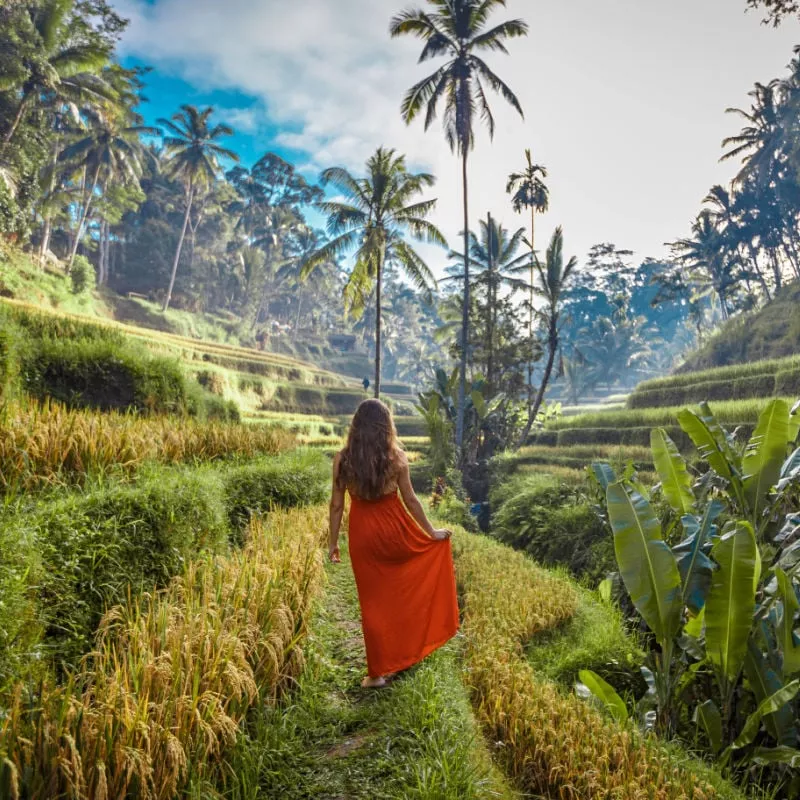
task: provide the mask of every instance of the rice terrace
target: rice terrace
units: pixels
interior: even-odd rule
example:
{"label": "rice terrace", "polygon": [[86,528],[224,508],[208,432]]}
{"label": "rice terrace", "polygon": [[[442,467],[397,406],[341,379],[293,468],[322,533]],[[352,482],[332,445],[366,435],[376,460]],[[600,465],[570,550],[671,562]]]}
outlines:
{"label": "rice terrace", "polygon": [[524,800],[789,800],[800,797],[800,4],[791,0],[336,0],[0,0],[0,800]]}

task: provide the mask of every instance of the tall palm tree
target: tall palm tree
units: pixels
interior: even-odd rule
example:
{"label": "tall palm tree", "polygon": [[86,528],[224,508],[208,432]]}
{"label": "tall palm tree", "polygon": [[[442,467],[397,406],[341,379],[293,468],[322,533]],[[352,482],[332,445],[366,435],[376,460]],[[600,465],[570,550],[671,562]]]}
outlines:
{"label": "tall palm tree", "polygon": [[529,297],[529,337],[532,349],[532,356],[528,369],[528,376],[529,392],[533,390],[532,382],[534,365],[533,358],[534,300],[535,224],[535,212],[545,213],[549,207],[549,190],[543,179],[547,177],[547,171],[544,166],[532,163],[531,149],[525,149],[526,164],[525,169],[520,173],[513,173],[508,177],[506,192],[512,195],[512,206],[517,213],[521,213],[523,209],[529,208],[531,215],[531,234],[529,243],[531,252],[529,268],[530,272]]}
{"label": "tall palm tree", "polygon": [[420,200],[418,196],[435,183],[434,177],[426,173],[413,174],[407,171],[404,156],[391,149],[378,148],[366,163],[367,176],[355,179],[345,168],[336,167],[325,170],[320,178],[323,186],[331,185],[344,196],[345,200],[323,201],[317,205],[328,217],[327,230],[332,239],[306,258],[300,275],[304,280],[320,265],[334,261],[346,253],[354,252],[355,262],[344,291],[346,306],[352,311],[360,315],[374,284],[376,303],[375,328],[375,397],[379,397],[381,374],[381,294],[384,268],[389,262],[399,266],[419,289],[429,291],[435,280],[429,268],[417,252],[407,243],[405,236],[409,233],[415,239],[446,246],[444,235],[428,220],[437,200]]}
{"label": "tall palm tree", "polygon": [[506,7],[506,0],[427,0],[427,9],[414,9],[403,11],[391,20],[390,36],[413,35],[425,42],[419,59],[420,63],[443,55],[447,62],[408,90],[402,104],[402,114],[408,125],[424,110],[426,131],[436,118],[440,101],[444,104],[443,124],[446,139],[451,149],[461,157],[463,190],[464,284],[462,319],[459,400],[456,428],[456,440],[459,451],[463,443],[469,332],[469,222],[467,166],[469,153],[474,145],[474,122],[477,114],[486,123],[490,136],[494,134],[495,122],[487,97],[487,87],[500,95],[523,116],[521,105],[513,92],[489,67],[479,54],[486,51],[498,51],[507,55],[505,42],[509,39],[526,35],[529,27],[523,20],[515,19],[488,26],[491,13],[499,7]]}
{"label": "tall palm tree", "polygon": [[191,105],[183,105],[180,112],[173,115],[171,119],[159,119],[157,123],[167,129],[168,133],[163,139],[167,155],[167,173],[184,184],[186,195],[186,205],[183,223],[174,258],[169,285],[163,308],[164,313],[169,308],[181,254],[196,192],[211,185],[220,173],[219,157],[238,162],[238,155],[217,143],[223,137],[233,135],[233,129],[224,124],[210,125],[209,120],[214,111],[211,106],[201,111]]}
{"label": "tall palm tree", "polygon": [[4,145],[11,141],[28,112],[38,103],[50,100],[55,96],[70,101],[80,101],[88,98],[107,99],[113,97],[113,92],[98,74],[108,62],[111,54],[110,47],[97,41],[74,42],[70,28],[70,16],[75,4],[73,0],[44,0],[28,6],[28,28],[22,40],[24,45],[15,48],[15,57],[6,62],[14,65],[14,74],[0,72],[0,89],[9,89],[17,92],[19,99],[16,112],[3,136]]}
{"label": "tall palm tree", "polygon": [[119,117],[90,109],[83,112],[89,119],[89,127],[78,134],[77,139],[60,153],[59,160],[68,166],[82,169],[87,177],[83,190],[78,217],[78,225],[68,264],[68,271],[72,269],[98,187],[112,180],[124,182],[136,182],[142,173],[142,160],[146,152],[139,137],[143,134],[158,135],[159,129],[141,125],[128,125]]}
{"label": "tall palm tree", "polygon": [[562,227],[558,227],[555,231],[546,252],[544,265],[537,257],[535,265],[537,280],[536,295],[544,301],[543,307],[536,313],[546,331],[547,338],[548,356],[543,377],[535,401],[529,407],[528,418],[520,440],[521,445],[526,441],[543,402],[545,392],[551,377],[560,340],[560,326],[564,291],[569,287],[571,277],[577,266],[577,260],[574,256],[565,263],[564,258]]}

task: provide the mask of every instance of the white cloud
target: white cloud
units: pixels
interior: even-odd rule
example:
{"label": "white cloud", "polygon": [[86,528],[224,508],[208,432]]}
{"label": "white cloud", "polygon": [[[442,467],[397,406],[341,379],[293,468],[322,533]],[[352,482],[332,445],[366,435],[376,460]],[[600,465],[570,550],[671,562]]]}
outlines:
{"label": "white cloud", "polygon": [[[744,0],[574,0],[509,0],[507,16],[524,16],[533,28],[529,39],[511,43],[512,58],[492,55],[489,60],[518,94],[527,113],[524,123],[497,97],[493,102],[499,130],[491,147],[483,135],[470,162],[471,219],[491,211],[510,228],[525,223],[511,211],[504,190],[507,173],[522,167],[525,146],[550,169],[551,210],[540,226],[539,243],[556,224],[564,224],[568,251],[583,255],[594,242],[610,240],[643,254],[660,254],[662,242],[683,235],[708,187],[731,176],[736,165],[718,166],[719,141],[737,125],[722,112],[729,105],[743,105],[752,82],[776,77],[789,59],[797,30],[789,25],[777,31],[759,26],[757,18],[743,13]],[[400,119],[399,106],[404,90],[432,67],[415,65],[421,44],[415,40],[389,40],[387,24],[404,0],[156,0],[119,0],[120,9],[133,20],[122,48],[162,69],[177,73],[200,88],[236,89],[255,97],[255,105],[226,115],[245,132],[256,132],[266,118],[283,129],[276,142],[302,152],[304,165],[314,170],[337,163],[357,171],[375,147],[382,144],[404,151],[414,166],[435,172],[439,205],[436,221],[454,242],[461,227],[460,166],[445,144],[439,126],[425,134],[420,123],[407,128]]]}

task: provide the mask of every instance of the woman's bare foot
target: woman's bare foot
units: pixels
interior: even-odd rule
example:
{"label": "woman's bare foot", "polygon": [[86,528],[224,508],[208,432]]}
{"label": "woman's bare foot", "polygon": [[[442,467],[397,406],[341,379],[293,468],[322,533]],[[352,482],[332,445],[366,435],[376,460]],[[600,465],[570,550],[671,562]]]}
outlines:
{"label": "woman's bare foot", "polygon": [[369,676],[363,679],[361,686],[364,688],[382,688],[386,686],[395,675],[393,673],[383,676],[376,677],[374,678]]}

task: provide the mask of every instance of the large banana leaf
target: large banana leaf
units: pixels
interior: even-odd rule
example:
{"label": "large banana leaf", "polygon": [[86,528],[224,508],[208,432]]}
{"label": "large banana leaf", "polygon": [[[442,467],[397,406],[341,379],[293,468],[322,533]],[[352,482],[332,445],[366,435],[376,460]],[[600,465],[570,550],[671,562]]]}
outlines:
{"label": "large banana leaf", "polygon": [[692,491],[692,479],[688,471],[684,460],[675,444],[664,429],[660,428],[651,431],[651,447],[654,464],[659,475],[664,495],[672,508],[681,515],[690,513],[695,503],[695,498]]}
{"label": "large banana leaf", "polygon": [[719,673],[729,681],[734,682],[740,673],[747,650],[747,644],[754,619],[756,588],[761,570],[761,559],[752,526],[746,522],[740,521],[731,525],[714,546],[711,554],[719,567],[712,575],[712,582],[706,605],[706,647],[709,658]]}
{"label": "large banana leaf", "polygon": [[789,430],[790,442],[795,444],[800,434],[800,401],[798,401],[792,408],[790,412]]}
{"label": "large banana leaf", "polygon": [[580,682],[578,686],[579,694],[589,694],[599,701],[616,721],[621,722],[627,721],[629,717],[628,709],[622,699],[610,684],[591,670],[581,670],[578,675]]}
{"label": "large banana leaf", "polygon": [[[783,684],[779,676],[767,661],[759,648],[751,638],[748,644],[747,653],[744,666],[746,675],[751,688],[759,705],[782,688]],[[785,705],[764,717],[764,723],[768,732],[779,745],[793,746],[797,739],[797,731],[794,724],[792,709],[789,705]]]}
{"label": "large banana leaf", "polygon": [[609,486],[617,481],[615,472],[611,465],[606,462],[593,462],[591,465],[591,470],[599,486],[606,492]]}
{"label": "large banana leaf", "polygon": [[718,753],[722,748],[723,741],[722,736],[722,720],[720,712],[713,700],[709,699],[695,709],[694,718],[695,723],[701,725],[705,731],[714,753]]}
{"label": "large banana leaf", "polygon": [[700,413],[698,415],[717,442],[721,450],[731,462],[736,462],[737,456],[732,441],[732,437],[726,432],[716,418],[707,402],[700,402],[698,406]]}
{"label": "large banana leaf", "polygon": [[608,512],[614,536],[615,553],[622,578],[635,606],[660,643],[664,643],[674,637],[680,629],[682,608],[681,595],[681,581],[676,558],[662,537],[660,522],[646,499],[634,489],[627,489],[622,483],[610,485],[607,494]]}
{"label": "large banana leaf", "polygon": [[694,412],[688,408],[678,413],[677,418],[681,427],[689,436],[697,448],[700,455],[719,475],[730,481],[734,481],[734,466],[729,460],[724,450],[704,421]]}
{"label": "large banana leaf", "polygon": [[795,618],[800,608],[793,584],[782,568],[775,568],[775,573],[778,585],[778,593],[781,599],[781,611],[778,617],[777,626],[778,639],[783,653],[783,673],[787,678],[800,672],[800,639],[795,632]]}
{"label": "large banana leaf", "polygon": [[745,495],[755,521],[761,518],[769,490],[778,482],[786,456],[787,445],[789,441],[789,407],[785,400],[778,398],[771,401],[760,415],[758,423],[745,452],[742,467]]}
{"label": "large banana leaf", "polygon": [[682,581],[682,601],[696,616],[703,609],[710,589],[712,573],[715,566],[706,553],[709,546],[709,540],[716,529],[714,523],[725,508],[719,500],[712,500],[707,504],[702,518],[692,515],[683,516],[682,522],[687,535],[685,539],[674,548]]}
{"label": "large banana leaf", "polygon": [[749,715],[741,732],[731,746],[732,750],[739,749],[748,745],[754,740],[758,732],[761,720],[767,715],[774,713],[791,701],[797,694],[800,689],[800,681],[795,680],[780,689],[760,703],[756,710]]}

